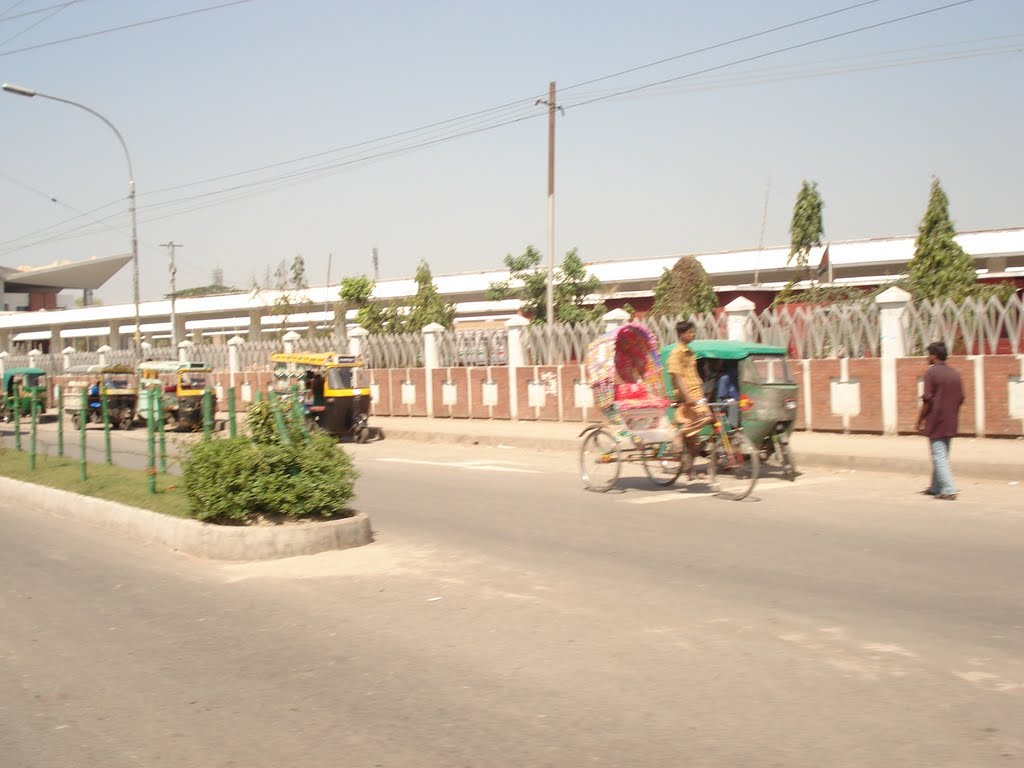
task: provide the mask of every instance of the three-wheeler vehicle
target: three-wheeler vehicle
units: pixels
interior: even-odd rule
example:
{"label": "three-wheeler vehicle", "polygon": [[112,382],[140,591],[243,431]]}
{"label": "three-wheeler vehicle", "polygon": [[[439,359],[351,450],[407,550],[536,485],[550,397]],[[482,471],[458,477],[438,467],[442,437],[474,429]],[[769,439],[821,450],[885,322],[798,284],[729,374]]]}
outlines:
{"label": "three-wheeler vehicle", "polygon": [[335,436],[351,436],[356,442],[365,443],[370,437],[369,416],[371,393],[361,359],[354,356],[331,353],[298,353],[273,353],[270,358],[275,365],[275,390],[281,397],[288,397],[296,388],[301,397],[308,424]]}
{"label": "three-wheeler vehicle", "polygon": [[[138,401],[138,377],[133,367],[121,365],[72,366],[65,373],[69,377],[65,386],[64,411],[70,416],[73,427],[79,429],[84,419],[85,423],[103,423],[102,403],[105,395],[109,422],[113,427],[125,430],[131,429],[136,416]],[[86,410],[83,415],[80,394],[82,388],[88,392]]]}
{"label": "three-wheeler vehicle", "polygon": [[[137,415],[145,422],[150,418],[148,390],[154,387],[160,388],[164,425],[167,430],[197,430],[203,427],[203,406],[204,392],[212,387],[212,369],[203,362],[191,361],[147,361],[138,365],[140,393]],[[211,413],[216,413],[216,397],[211,391]]]}
{"label": "three-wheeler vehicle", "polygon": [[[720,376],[732,377],[738,396],[730,408],[746,436],[757,449],[762,463],[779,467],[786,479],[795,480],[797,471],[790,444],[790,438],[797,412],[797,386],[787,363],[786,348],[756,343],[728,340],[695,340],[689,344],[698,362],[698,370],[707,385],[706,392],[709,400],[721,400],[723,390],[718,387]],[[663,348],[662,357],[666,361],[674,345]],[[673,385],[666,377],[666,385],[670,392]]]}
{"label": "three-wheeler vehicle", "polygon": [[41,416],[45,413],[48,403],[48,387],[46,379],[47,374],[43,369],[28,367],[7,368],[3,374],[3,395],[0,401],[0,417],[5,422],[13,420],[16,413],[19,418],[31,415],[33,403],[35,403],[37,416]]}

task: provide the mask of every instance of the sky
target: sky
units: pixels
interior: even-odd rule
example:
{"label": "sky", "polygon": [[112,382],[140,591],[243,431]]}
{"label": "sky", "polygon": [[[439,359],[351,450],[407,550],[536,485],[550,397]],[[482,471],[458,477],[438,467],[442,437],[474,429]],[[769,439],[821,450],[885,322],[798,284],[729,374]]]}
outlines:
{"label": "sky", "polygon": [[[913,235],[925,209],[932,176],[940,177],[958,230],[1024,226],[1024,143],[1024,1],[974,0],[932,12],[957,0],[757,0],[685,1],[525,0],[507,4],[483,0],[254,0],[225,5],[226,0],[0,0],[0,80],[89,106],[118,127],[131,154],[137,193],[141,300],[156,299],[169,292],[168,250],[159,244],[176,241],[177,290],[210,284],[218,267],[228,284],[247,289],[283,261],[302,255],[312,286],[372,272],[371,250],[378,247],[381,278],[411,277],[421,259],[437,274],[501,268],[503,257],[532,245],[547,253],[548,107],[536,103],[556,81],[555,255],[576,247],[586,262],[786,245],[793,203],[804,178],[820,185],[826,240]],[[129,253],[128,172],[123,151],[110,129],[94,116],[66,104],[0,92],[0,265],[35,266]],[[105,304],[132,300],[131,270],[127,266],[96,293]]]}

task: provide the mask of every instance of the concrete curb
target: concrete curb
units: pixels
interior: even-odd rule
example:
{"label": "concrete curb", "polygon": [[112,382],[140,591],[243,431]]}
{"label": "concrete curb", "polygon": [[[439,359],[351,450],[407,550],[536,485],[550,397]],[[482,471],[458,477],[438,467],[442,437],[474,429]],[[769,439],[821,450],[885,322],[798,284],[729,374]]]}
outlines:
{"label": "concrete curb", "polygon": [[[411,430],[389,427],[385,431],[385,438],[431,443],[440,443],[519,448],[534,450],[564,452],[575,452],[579,450],[580,440],[576,438],[541,438],[507,435],[478,435],[437,431]],[[795,456],[799,469],[807,466],[816,467],[860,470],[922,476],[926,480],[931,476],[931,464],[927,458],[899,458],[888,456],[862,456],[809,451],[803,452],[798,449]],[[953,460],[954,477],[968,479],[1008,481],[1024,481],[1024,468],[1017,464],[996,464]],[[581,423],[580,432],[586,426]]]}
{"label": "concrete curb", "polygon": [[0,476],[0,491],[8,497],[39,508],[58,517],[82,522],[121,533],[197,557],[219,560],[265,560],[315,554],[324,551],[345,549],[364,545],[373,541],[370,521],[367,515],[358,512],[354,517],[331,521],[277,526],[239,527],[213,525],[189,519],[174,517],[105,500],[6,478]]}

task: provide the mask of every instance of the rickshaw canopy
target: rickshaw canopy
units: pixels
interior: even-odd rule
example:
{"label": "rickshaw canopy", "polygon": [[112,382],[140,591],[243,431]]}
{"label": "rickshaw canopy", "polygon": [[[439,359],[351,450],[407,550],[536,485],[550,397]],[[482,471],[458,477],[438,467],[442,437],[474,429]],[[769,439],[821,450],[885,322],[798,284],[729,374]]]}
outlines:
{"label": "rickshaw canopy", "polygon": [[363,361],[355,356],[332,353],[293,352],[295,353],[273,353],[270,360],[275,363],[322,367],[335,366],[341,366],[354,367],[363,365]]}
{"label": "rickshaw canopy", "polygon": [[605,333],[596,339],[588,346],[585,357],[585,367],[597,407],[608,413],[615,401],[617,383],[641,383],[650,398],[665,398],[658,338],[644,325],[637,323],[628,323]]}

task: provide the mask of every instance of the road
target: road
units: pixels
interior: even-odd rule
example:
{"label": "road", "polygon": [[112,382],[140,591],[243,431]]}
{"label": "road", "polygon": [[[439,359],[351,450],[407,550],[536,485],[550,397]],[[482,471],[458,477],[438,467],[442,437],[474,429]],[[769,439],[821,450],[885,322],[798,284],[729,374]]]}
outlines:
{"label": "road", "polygon": [[188,558],[0,503],[2,582],[0,586],[0,751],[7,766],[461,766],[1024,766],[1024,489],[997,483],[966,484],[960,502],[942,502],[916,495],[920,478],[809,470],[796,484],[765,480],[749,502],[710,499],[699,485],[658,491],[634,471],[621,481],[621,493],[595,494],[581,491],[571,455],[385,441],[352,448],[361,472],[358,506],[371,514],[378,541],[364,548],[267,563],[215,563]]}

